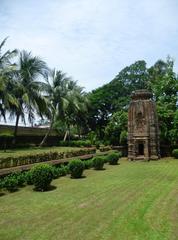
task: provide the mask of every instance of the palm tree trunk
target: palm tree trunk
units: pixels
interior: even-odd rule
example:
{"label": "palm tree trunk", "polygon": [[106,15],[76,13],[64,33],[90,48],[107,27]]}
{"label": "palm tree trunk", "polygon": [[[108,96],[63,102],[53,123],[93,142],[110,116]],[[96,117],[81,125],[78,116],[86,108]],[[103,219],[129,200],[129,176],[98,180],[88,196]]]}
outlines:
{"label": "palm tree trunk", "polygon": [[70,140],[71,137],[70,130],[70,125],[68,125],[68,140],[70,143],[71,138]]}
{"label": "palm tree trunk", "polygon": [[14,132],[14,137],[13,144],[17,143],[16,142],[17,135],[18,127],[20,116],[20,115],[17,111],[16,120]]}
{"label": "palm tree trunk", "polygon": [[52,129],[54,121],[54,115],[51,120],[50,126],[46,134],[42,140],[39,146],[40,147],[42,147],[45,143]]}
{"label": "palm tree trunk", "polygon": [[68,133],[68,129],[65,133],[63,140],[65,142],[67,138]]}

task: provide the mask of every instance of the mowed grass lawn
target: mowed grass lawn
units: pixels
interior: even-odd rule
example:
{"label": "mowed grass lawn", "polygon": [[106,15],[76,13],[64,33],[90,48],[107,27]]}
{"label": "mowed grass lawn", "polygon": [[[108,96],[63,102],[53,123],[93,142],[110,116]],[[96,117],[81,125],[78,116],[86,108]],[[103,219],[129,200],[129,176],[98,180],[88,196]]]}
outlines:
{"label": "mowed grass lawn", "polygon": [[7,157],[16,156],[21,156],[29,154],[35,154],[47,152],[53,151],[54,153],[54,151],[61,152],[65,152],[69,151],[78,150],[82,148],[74,147],[32,147],[30,148],[26,148],[22,149],[24,148],[18,149],[7,149],[7,151],[5,152],[2,150],[0,150],[0,159]]}
{"label": "mowed grass lawn", "polygon": [[72,179],[68,176],[53,181],[52,184],[56,189],[46,192],[37,192],[33,191],[31,186],[24,187],[17,192],[0,196],[0,239],[4,240],[8,239],[29,240],[48,240],[52,239],[67,240],[92,240],[96,239],[119,240],[169,240],[178,240],[178,161],[171,159],[163,159],[163,160],[147,162],[129,162],[123,159],[120,165],[114,166],[105,165],[106,170],[101,171],[87,170],[83,173],[87,178],[77,179]]}

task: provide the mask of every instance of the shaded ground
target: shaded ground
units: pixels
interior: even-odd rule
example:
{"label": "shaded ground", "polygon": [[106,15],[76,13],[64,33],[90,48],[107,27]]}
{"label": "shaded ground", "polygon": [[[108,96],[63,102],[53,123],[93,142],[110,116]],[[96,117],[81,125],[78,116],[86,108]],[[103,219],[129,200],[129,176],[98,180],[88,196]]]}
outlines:
{"label": "shaded ground", "polygon": [[32,191],[32,187],[24,187],[17,192],[10,194],[6,194],[0,197],[0,239],[37,240],[57,239],[64,240],[91,240],[95,239],[120,240],[158,240],[174,240],[178,239],[178,160],[164,159],[165,160],[146,162],[129,162],[122,160],[120,165],[114,166],[107,166],[105,171],[86,170],[84,174],[86,178],[76,180],[65,177],[56,180],[51,184],[58,188],[51,191],[41,193]]}

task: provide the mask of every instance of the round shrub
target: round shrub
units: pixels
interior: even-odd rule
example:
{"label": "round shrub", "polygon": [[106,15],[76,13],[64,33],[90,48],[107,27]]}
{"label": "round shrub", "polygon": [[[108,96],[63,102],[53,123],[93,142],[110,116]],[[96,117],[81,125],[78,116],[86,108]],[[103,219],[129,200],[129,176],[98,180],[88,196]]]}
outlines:
{"label": "round shrub", "polygon": [[85,170],[86,169],[88,169],[92,168],[93,164],[93,160],[91,159],[92,160],[87,160],[83,161],[84,165]]}
{"label": "round shrub", "polygon": [[71,173],[71,177],[74,178],[80,178],[82,175],[84,168],[84,163],[80,160],[72,160],[68,165],[70,173]]}
{"label": "round shrub", "polygon": [[32,171],[31,173],[31,171],[27,171],[25,174],[25,179],[27,184],[29,185],[33,185]]}
{"label": "round shrub", "polygon": [[172,152],[173,157],[177,159],[178,159],[178,149],[174,149]]}
{"label": "round shrub", "polygon": [[6,176],[3,181],[3,188],[4,188],[10,192],[13,192],[17,190],[18,188],[18,181],[16,177],[12,175],[8,175],[10,176]]}
{"label": "round shrub", "polygon": [[101,156],[97,156],[93,158],[93,166],[95,170],[102,170],[105,162],[105,158]]}
{"label": "round shrub", "polygon": [[40,164],[38,165],[33,167],[30,171],[32,174],[33,183],[35,187],[36,190],[40,191],[44,191],[48,189],[53,178],[53,170],[52,166],[51,166],[47,164]]}
{"label": "round shrub", "polygon": [[110,165],[117,165],[118,163],[118,161],[121,155],[120,153],[112,153],[110,154],[106,157],[107,161]]}

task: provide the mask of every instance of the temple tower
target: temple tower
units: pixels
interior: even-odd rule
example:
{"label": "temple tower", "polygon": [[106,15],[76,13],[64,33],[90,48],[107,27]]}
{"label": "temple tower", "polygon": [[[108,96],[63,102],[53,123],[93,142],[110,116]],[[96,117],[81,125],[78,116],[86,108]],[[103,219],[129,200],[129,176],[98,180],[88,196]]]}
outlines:
{"label": "temple tower", "polygon": [[152,98],[152,93],[146,90],[142,89],[143,90],[137,90],[132,93],[131,97],[131,101],[128,112],[128,159],[133,160],[144,160],[157,159],[160,157],[159,150],[159,136],[158,121],[157,117],[155,104]]}

